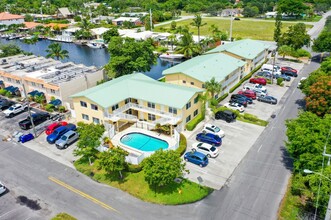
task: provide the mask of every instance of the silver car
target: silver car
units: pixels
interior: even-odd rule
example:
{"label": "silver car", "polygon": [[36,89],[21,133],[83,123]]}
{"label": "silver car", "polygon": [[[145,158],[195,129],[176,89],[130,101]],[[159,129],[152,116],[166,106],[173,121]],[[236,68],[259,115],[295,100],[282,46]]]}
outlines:
{"label": "silver car", "polygon": [[55,143],[55,144],[58,149],[62,149],[66,148],[71,144],[76,141],[79,137],[79,134],[76,132],[71,130],[67,132],[60,137],[60,139],[58,139]]}

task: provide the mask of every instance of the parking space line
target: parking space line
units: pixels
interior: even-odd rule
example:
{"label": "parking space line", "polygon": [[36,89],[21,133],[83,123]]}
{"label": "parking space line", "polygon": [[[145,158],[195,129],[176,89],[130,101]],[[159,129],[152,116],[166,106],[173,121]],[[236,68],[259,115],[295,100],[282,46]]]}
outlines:
{"label": "parking space line", "polygon": [[118,213],[120,213],[120,212],[108,205],[87,194],[65,183],[51,176],[47,178],[57,184],[64,187],[65,188],[83,197],[108,210],[112,210]]}
{"label": "parking space line", "polygon": [[258,153],[260,151],[263,145],[261,143],[261,145],[258,150]]}

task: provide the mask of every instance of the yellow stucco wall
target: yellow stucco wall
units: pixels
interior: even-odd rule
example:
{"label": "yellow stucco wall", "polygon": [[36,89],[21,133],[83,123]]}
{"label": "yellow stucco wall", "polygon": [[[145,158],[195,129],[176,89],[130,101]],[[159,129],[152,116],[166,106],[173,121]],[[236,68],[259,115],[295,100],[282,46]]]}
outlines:
{"label": "yellow stucco wall", "polygon": [[[78,123],[79,122],[81,121],[87,123],[92,123],[93,121],[93,117],[98,118],[100,121],[100,123],[103,123],[104,119],[104,115],[103,112],[104,112],[103,108],[99,106],[95,103],[88,99],[84,97],[76,97],[78,98],[73,98],[73,104],[76,115],[76,119]],[[91,104],[94,104],[98,106],[98,110],[95,110],[91,108]],[[80,101],[83,101],[87,103],[87,107],[82,107]],[[82,114],[88,115],[89,116],[89,120],[84,120]]]}
{"label": "yellow stucco wall", "polygon": [[166,75],[165,77],[165,81],[166,83],[170,83],[183,86],[198,88],[202,88],[202,84],[205,83],[198,80],[181,73],[176,73],[174,74]]}

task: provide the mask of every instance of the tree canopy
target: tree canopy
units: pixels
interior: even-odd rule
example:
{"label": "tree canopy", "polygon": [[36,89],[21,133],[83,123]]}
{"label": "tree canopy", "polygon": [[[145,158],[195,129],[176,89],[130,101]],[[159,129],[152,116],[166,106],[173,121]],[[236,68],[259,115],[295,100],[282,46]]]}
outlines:
{"label": "tree canopy", "polygon": [[145,179],[149,185],[155,186],[154,187],[158,186],[158,187],[167,185],[174,181],[175,178],[182,176],[185,168],[185,164],[180,157],[177,152],[172,150],[164,151],[162,149],[157,151],[149,157],[142,162],[144,163],[143,170],[145,174]]}
{"label": "tree canopy", "polygon": [[80,156],[87,158],[90,162],[91,164],[91,160],[95,159],[98,152],[99,151],[95,148],[97,147],[101,144],[100,139],[105,130],[104,126],[102,125],[91,123],[92,124],[87,124],[82,122],[78,122],[78,126],[77,130],[80,136],[78,141],[77,143],[77,147],[74,151],[74,154]]}
{"label": "tree canopy", "polygon": [[69,52],[67,50],[63,50],[61,44],[57,43],[51,43],[46,51],[48,54],[45,56],[48,58],[54,58],[58,60],[60,59],[64,59],[69,57]]}
{"label": "tree canopy", "polygon": [[141,41],[137,41],[131,38],[113,37],[110,42],[108,46],[108,50],[111,56],[109,63],[107,64],[105,68],[108,73],[109,77],[119,77],[124,75],[131,74],[136,71],[140,71],[142,72],[151,70],[151,65],[156,62],[156,57],[153,52],[153,48],[152,41],[150,40]]}
{"label": "tree canopy", "polygon": [[218,94],[221,90],[222,87],[220,82],[218,82],[214,79],[216,78],[214,76],[212,79],[206,82],[205,83],[205,87],[207,91],[208,92],[209,92],[212,98],[215,98],[215,94]]}
{"label": "tree canopy", "polygon": [[297,24],[290,26],[286,32],[282,34],[282,35],[279,40],[279,44],[280,46],[285,45],[289,46],[295,49],[296,50],[301,48],[304,46],[309,46],[310,44],[310,37],[307,33],[306,29],[306,25],[303,23],[297,23]]}
{"label": "tree canopy", "polygon": [[103,39],[106,42],[104,43],[109,43],[112,37],[119,36],[119,33],[117,28],[115,27],[113,28],[111,28],[102,35]]}
{"label": "tree canopy", "polygon": [[105,170],[108,174],[111,174],[113,172],[119,172],[121,180],[122,178],[122,172],[126,167],[126,163],[125,158],[128,154],[129,153],[119,147],[115,147],[107,151],[102,152],[99,157],[98,162],[99,166]]}

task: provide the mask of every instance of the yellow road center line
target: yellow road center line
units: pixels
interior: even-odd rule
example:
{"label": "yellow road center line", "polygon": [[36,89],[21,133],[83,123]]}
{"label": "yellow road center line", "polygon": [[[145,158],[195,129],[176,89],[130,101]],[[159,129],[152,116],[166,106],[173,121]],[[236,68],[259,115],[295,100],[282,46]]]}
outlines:
{"label": "yellow road center line", "polygon": [[108,210],[112,210],[118,213],[120,213],[117,210],[106,204],[87,194],[65,183],[55,178],[50,176],[48,179],[55,183],[56,183],[77,194],[95,203]]}

